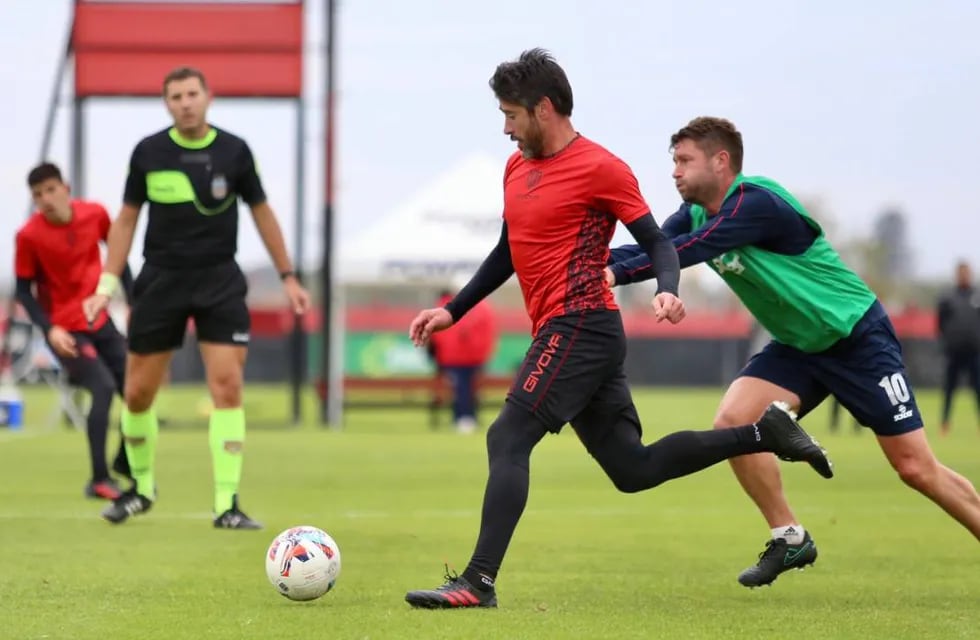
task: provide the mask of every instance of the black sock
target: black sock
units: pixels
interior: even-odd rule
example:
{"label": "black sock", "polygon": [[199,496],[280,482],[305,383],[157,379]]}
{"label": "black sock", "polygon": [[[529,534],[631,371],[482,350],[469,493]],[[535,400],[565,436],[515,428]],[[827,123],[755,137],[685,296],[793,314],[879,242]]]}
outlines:
{"label": "black sock", "polygon": [[463,573],[462,576],[467,582],[475,588],[483,592],[487,592],[494,589],[494,579],[485,573],[482,573],[468,567]]}

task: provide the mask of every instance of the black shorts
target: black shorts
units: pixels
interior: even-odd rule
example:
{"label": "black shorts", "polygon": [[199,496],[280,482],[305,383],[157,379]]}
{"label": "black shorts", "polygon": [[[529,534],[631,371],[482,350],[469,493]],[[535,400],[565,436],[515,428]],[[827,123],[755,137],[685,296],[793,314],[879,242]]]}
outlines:
{"label": "black shorts", "polygon": [[105,324],[95,331],[75,331],[71,332],[76,342],[77,357],[57,356],[67,376],[69,384],[89,389],[95,386],[109,387],[119,393],[123,393],[127,346],[126,340],[119,332],[110,318]]}
{"label": "black shorts", "polygon": [[506,400],[527,409],[551,432],[558,433],[566,423],[572,423],[582,438],[587,438],[589,430],[603,429],[619,421],[628,420],[640,431],[640,425],[623,368],[626,352],[626,339],[620,312],[612,310],[598,310],[553,318],[545,323],[533,341]]}
{"label": "black shorts", "polygon": [[130,351],[141,354],[169,351],[181,347],[189,319],[193,319],[198,340],[204,342],[231,344],[246,346],[249,340],[250,317],[246,302],[248,287],[243,273],[233,260],[213,266],[199,268],[171,269],[145,264],[134,284],[134,301],[129,322],[128,339]]}
{"label": "black shorts", "polygon": [[752,358],[739,375],[761,378],[795,393],[801,400],[801,417],[819,405],[828,395],[832,395],[863,425],[884,436],[902,434],[921,428],[923,423],[912,388],[907,379],[900,342],[886,313],[879,303],[875,303],[853,329],[851,334],[824,351],[817,353],[806,353],[783,344],[772,342]]}

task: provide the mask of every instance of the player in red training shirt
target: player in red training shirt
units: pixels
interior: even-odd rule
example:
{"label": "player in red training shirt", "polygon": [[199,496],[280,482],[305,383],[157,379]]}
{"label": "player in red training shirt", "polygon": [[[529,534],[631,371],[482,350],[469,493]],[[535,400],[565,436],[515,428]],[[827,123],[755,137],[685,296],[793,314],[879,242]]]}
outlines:
{"label": "player in red training shirt", "polygon": [[504,175],[504,208],[501,238],[469,283],[443,308],[422,310],[410,325],[410,336],[417,346],[425,346],[434,331],[446,329],[516,272],[535,336],[502,410],[487,432],[489,471],[477,546],[463,574],[447,576],[445,584],[435,589],[408,592],[405,599],[415,608],[496,607],[495,579],[528,498],[530,451],[548,432],[557,433],[569,422],[585,447],[621,492],[638,492],[703,469],[731,457],[769,451],[785,460],[806,461],[827,478],[833,474],[825,453],[781,406],[772,405],[756,423],[728,430],[680,431],[644,447],[641,441],[641,426],[624,372],[626,340],[621,317],[603,275],[616,222],[622,222],[651,259],[659,287],[652,304],[657,321],[681,322],[686,311],[677,294],[680,268],[676,251],[657,225],[629,167],[606,149],[579,134],[571,124],[572,92],[564,71],[546,51],[537,48],[498,66],[489,83],[505,117],[504,133],[517,142],[519,151],[508,160]]}
{"label": "player in red training shirt", "polygon": [[[17,233],[15,255],[16,297],[35,324],[44,331],[47,342],[74,384],[86,389],[91,395],[91,405],[87,420],[87,433],[92,476],[84,491],[87,496],[115,500],[121,491],[109,472],[106,457],[106,444],[111,403],[114,393],[122,393],[125,368],[126,347],[125,340],[104,311],[91,325],[84,316],[82,301],[97,284],[102,270],[100,243],[105,241],[110,225],[109,213],[97,203],[73,199],[58,167],[47,162],[31,169],[27,181],[37,210]],[[112,468],[123,475],[128,475],[129,467],[124,447],[121,443]]]}

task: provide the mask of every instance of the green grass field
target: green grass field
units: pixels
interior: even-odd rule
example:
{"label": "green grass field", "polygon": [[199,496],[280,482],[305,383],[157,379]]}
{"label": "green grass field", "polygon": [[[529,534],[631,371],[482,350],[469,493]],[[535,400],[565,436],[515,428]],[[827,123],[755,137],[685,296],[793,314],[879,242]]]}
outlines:
{"label": "green grass field", "polygon": [[[210,460],[204,427],[163,430],[158,450],[159,501],[150,513],[114,528],[97,517],[103,504],[80,496],[87,472],[83,434],[45,422],[53,401],[49,391],[32,390],[27,397],[30,428],[0,435],[0,638],[81,640],[463,638],[915,638],[980,638],[980,560],[975,539],[923,498],[906,489],[888,467],[869,431],[855,436],[848,422],[839,434],[829,434],[824,410],[804,423],[831,450],[839,476],[824,481],[805,466],[784,464],[784,480],[798,515],[814,534],[822,557],[812,569],[783,575],[771,589],[744,590],[734,578],[760,552],[769,532],[725,464],[638,495],[619,495],[568,430],[545,440],[534,453],[530,501],[498,581],[499,610],[415,611],[403,601],[405,590],[434,587],[441,581],[444,560],[461,572],[475,541],[486,468],[483,437],[428,430],[422,412],[364,411],[350,414],[344,429],[256,428],[249,435],[242,492],[244,509],[267,524],[261,533],[212,530]],[[315,524],[333,535],[342,549],[343,569],[335,590],[317,602],[293,603],[279,596],[264,576],[264,551],[276,532],[297,524]],[[638,391],[637,400],[649,440],[674,429],[709,427],[720,390]],[[958,427],[948,439],[932,439],[942,460],[980,484],[980,434],[965,396],[957,408]],[[192,421],[202,390],[174,388],[163,398],[160,412]],[[284,391],[251,388],[246,407],[255,414],[285,415]],[[922,393],[919,404],[929,418],[937,414],[936,394]]]}

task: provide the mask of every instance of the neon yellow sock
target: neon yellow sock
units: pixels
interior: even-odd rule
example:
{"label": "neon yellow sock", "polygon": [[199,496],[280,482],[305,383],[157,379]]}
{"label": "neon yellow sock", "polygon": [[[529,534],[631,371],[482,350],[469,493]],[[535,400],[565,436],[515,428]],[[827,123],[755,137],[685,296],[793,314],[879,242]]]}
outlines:
{"label": "neon yellow sock", "polygon": [[243,408],[213,409],[209,422],[209,440],[213,463],[215,493],[214,498],[214,513],[220,515],[232,507],[234,497],[238,490],[242,473],[243,457],[243,447],[245,435],[245,417]]}
{"label": "neon yellow sock", "polygon": [[[124,408],[122,414],[122,432],[125,439],[125,446],[130,466],[131,474],[135,482],[137,492],[152,501],[155,496],[155,482],[154,473],[155,447],[158,437],[159,427],[156,414],[152,408],[144,412],[134,413]],[[134,444],[128,438],[142,439],[142,442]]]}

